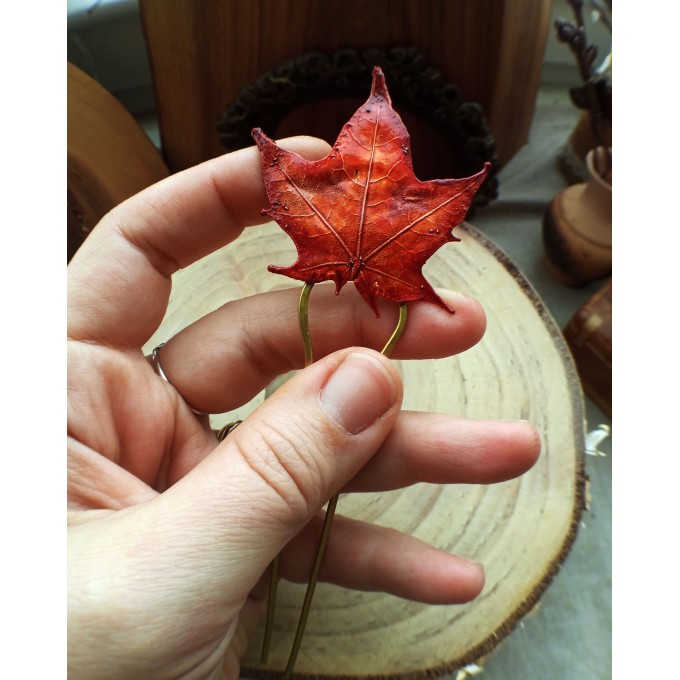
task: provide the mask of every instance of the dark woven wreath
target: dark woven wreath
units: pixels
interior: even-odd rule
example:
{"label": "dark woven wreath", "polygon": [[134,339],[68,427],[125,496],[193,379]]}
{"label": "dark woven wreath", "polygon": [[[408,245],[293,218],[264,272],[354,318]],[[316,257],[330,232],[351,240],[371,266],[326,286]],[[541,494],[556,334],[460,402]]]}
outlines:
{"label": "dark woven wreath", "polygon": [[395,107],[408,111],[429,122],[443,134],[451,149],[451,176],[464,177],[476,174],[487,160],[492,163],[492,170],[473,201],[473,207],[481,207],[497,197],[498,187],[497,171],[498,163],[494,140],[488,129],[482,107],[476,103],[464,101],[457,86],[445,80],[440,71],[430,66],[424,56],[413,48],[398,47],[387,50],[367,49],[362,51],[343,49],[329,55],[316,52],[304,54],[263,75],[242,88],[237,99],[221,114],[217,126],[220,143],[228,152],[252,145],[251,130],[256,126],[273,135],[288,114],[306,103],[344,95],[363,96],[374,66],[381,66],[390,85],[390,91]]}

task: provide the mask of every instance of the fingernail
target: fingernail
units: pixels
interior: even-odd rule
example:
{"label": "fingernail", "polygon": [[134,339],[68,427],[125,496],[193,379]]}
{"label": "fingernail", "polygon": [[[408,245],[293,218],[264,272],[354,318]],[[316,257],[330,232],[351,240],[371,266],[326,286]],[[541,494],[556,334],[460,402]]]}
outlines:
{"label": "fingernail", "polygon": [[464,303],[475,299],[459,291],[456,291],[449,289],[437,287],[435,289],[438,295],[448,303],[449,305],[454,306],[457,304]]}
{"label": "fingernail", "polygon": [[391,407],[395,400],[396,392],[392,377],[375,358],[368,354],[353,352],[344,359],[321,390],[320,399],[323,408],[330,417],[350,434],[357,434],[372,424]]}
{"label": "fingernail", "polygon": [[482,574],[485,574],[485,569],[484,564],[478,561],[471,559],[472,558],[461,557],[461,560],[466,563],[472,567],[476,570],[481,571]]}

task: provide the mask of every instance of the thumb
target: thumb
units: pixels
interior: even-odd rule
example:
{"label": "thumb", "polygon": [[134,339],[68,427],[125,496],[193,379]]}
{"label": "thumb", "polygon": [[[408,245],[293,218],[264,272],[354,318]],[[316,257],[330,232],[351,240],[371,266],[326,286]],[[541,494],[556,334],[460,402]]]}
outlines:
{"label": "thumb", "polygon": [[228,573],[230,591],[247,594],[271,561],[313,516],[375,453],[393,426],[401,406],[402,390],[399,374],[392,362],[376,352],[361,348],[350,348],[328,356],[300,372],[275,393],[189,474],[154,501],[156,518],[175,518],[167,528],[173,535],[171,541],[163,541],[182,553],[174,558],[191,567],[191,560],[196,562],[196,573],[206,570],[206,564],[214,564],[223,580]]}
{"label": "thumb", "polygon": [[[76,564],[74,578],[88,584],[77,616],[69,618],[74,630],[87,628],[104,640],[99,665],[106,667],[104,651],[116,657],[111,676],[136,677],[139,668],[165,669],[169,658],[178,676],[178,665],[200,672],[217,666],[226,653],[251,592],[272,560],[332,495],[340,489],[373,455],[394,425],[401,404],[402,390],[398,372],[388,359],[369,349],[349,348],[326,357],[297,374],[260,407],[186,476],[151,501],[85,523],[77,541],[99,542],[101,549],[88,551],[92,557],[88,564]],[[119,649],[127,650],[121,660]],[[144,677],[158,677],[150,671]]]}

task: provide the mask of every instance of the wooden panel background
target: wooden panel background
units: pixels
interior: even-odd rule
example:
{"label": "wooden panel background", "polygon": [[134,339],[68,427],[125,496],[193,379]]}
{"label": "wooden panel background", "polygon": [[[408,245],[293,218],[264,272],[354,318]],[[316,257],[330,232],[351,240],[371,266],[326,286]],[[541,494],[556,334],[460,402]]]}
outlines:
{"label": "wooden panel background", "polygon": [[119,101],[88,75],[69,63],[68,68],[67,163],[68,214],[68,256],[69,260],[94,226],[111,209],[134,194],[168,176],[168,171],[154,146],[141,128]]}
{"label": "wooden panel background", "polygon": [[[174,172],[223,153],[215,129],[219,115],[237,96],[241,87],[296,56],[309,51],[333,52],[341,48],[354,48],[412,46],[448,79],[458,85],[464,98],[482,105],[502,163],[507,162],[526,140],[533,113],[552,6],[551,0],[328,0],[141,0],[140,5],[155,87],[162,143],[167,163]],[[339,131],[333,112],[328,110],[329,130],[323,137],[332,142]],[[310,133],[306,122],[318,121],[318,113],[312,112],[299,122],[299,134]],[[414,147],[418,144],[417,130],[411,128]]]}

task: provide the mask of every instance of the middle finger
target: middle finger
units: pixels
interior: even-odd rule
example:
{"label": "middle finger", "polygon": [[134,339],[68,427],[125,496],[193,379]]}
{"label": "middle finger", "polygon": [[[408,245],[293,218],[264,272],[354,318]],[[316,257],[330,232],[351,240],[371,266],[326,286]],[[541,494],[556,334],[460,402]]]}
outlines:
{"label": "middle finger", "polygon": [[377,452],[344,488],[343,492],[389,491],[422,482],[437,484],[491,484],[515,478],[530,469],[538,458],[541,448],[540,438],[534,426],[525,421],[476,420],[436,413],[401,411],[395,425]]}

